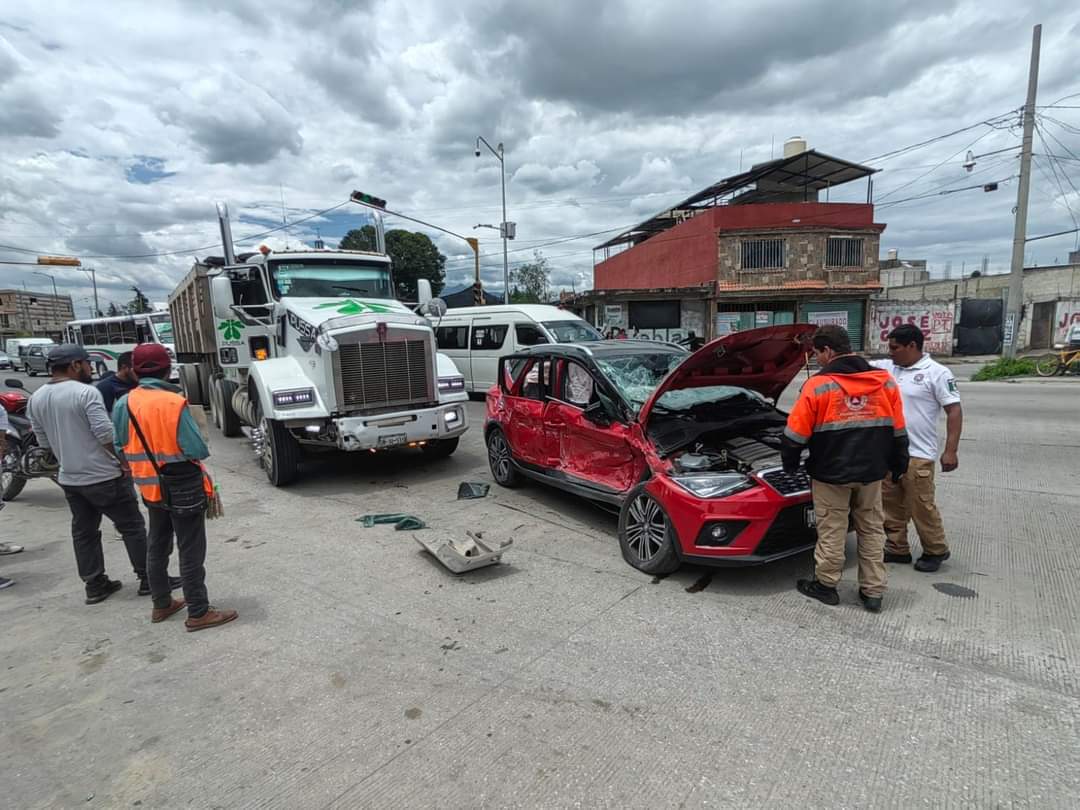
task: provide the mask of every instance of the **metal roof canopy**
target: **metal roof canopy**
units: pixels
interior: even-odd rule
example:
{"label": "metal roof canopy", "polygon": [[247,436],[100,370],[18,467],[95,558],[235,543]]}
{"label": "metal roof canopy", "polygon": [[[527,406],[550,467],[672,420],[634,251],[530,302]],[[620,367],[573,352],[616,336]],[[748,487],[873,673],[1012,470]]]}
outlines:
{"label": "metal roof canopy", "polygon": [[[655,234],[678,225],[686,214],[723,204],[731,204],[730,199],[720,202],[721,197],[728,198],[741,191],[748,191],[748,203],[768,202],[771,197],[779,197],[801,191],[804,195],[811,190],[815,192],[872,175],[879,170],[837,158],[812,150],[808,150],[793,156],[781,158],[756,165],[747,171],[724,179],[698,192],[685,200],[597,246],[593,250],[606,248],[630,242],[636,244]],[[746,187],[764,182],[770,187],[749,189]]]}

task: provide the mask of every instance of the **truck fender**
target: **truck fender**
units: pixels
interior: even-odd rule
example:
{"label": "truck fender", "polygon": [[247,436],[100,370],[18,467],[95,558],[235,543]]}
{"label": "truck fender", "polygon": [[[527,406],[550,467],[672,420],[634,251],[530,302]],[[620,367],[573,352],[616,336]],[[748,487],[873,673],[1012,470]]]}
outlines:
{"label": "truck fender", "polygon": [[[326,419],[331,414],[323,400],[318,387],[305,373],[300,363],[293,357],[279,357],[254,363],[250,366],[248,390],[258,396],[261,413],[272,419],[280,420]],[[273,394],[308,389],[314,391],[314,400],[311,405],[277,408],[273,405]]]}

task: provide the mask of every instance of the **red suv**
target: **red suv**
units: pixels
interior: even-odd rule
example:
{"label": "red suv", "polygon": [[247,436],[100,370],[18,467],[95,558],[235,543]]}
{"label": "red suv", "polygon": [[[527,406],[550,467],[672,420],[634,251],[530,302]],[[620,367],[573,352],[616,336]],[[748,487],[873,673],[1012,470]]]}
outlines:
{"label": "red suv", "polygon": [[778,448],[787,417],[774,403],[805,363],[813,325],[794,324],[750,330],[716,339],[691,355],[671,344],[629,340],[543,345],[500,359],[498,383],[488,392],[485,432],[490,467],[497,484],[511,488],[530,478],[620,508],[618,535],[623,556],[632,566],[651,574],[672,572],[684,561],[711,564],[757,564],[810,550],[816,541],[809,480],[803,468],[794,476],[783,473]]}

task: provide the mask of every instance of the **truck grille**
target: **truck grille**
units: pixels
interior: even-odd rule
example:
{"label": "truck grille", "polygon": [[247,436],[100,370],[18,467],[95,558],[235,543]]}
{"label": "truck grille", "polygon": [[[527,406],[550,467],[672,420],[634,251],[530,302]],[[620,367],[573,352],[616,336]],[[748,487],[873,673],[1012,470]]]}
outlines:
{"label": "truck grille", "polygon": [[786,473],[782,468],[778,468],[761,472],[761,478],[781,495],[788,496],[809,492],[811,488],[811,481],[805,467],[800,467],[796,473],[792,474]]}
{"label": "truck grille", "polygon": [[432,362],[428,340],[408,340],[376,343],[341,344],[336,356],[342,410],[368,410],[429,403],[434,400],[433,387],[429,372]]}

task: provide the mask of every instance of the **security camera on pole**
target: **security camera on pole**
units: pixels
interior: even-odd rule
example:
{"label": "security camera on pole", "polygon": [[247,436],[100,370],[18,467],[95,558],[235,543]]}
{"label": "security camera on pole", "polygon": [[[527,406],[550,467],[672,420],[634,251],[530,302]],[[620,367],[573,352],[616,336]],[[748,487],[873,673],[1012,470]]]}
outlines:
{"label": "security camera on pole", "polygon": [[507,240],[516,237],[516,223],[508,222],[506,208],[506,192],[504,146],[501,142],[496,147],[492,147],[482,136],[478,136],[475,148],[475,155],[478,159],[481,155],[480,145],[483,144],[500,161],[502,196],[502,221],[499,228],[503,243],[504,263],[504,303],[510,304],[510,292],[508,262],[508,249]]}

